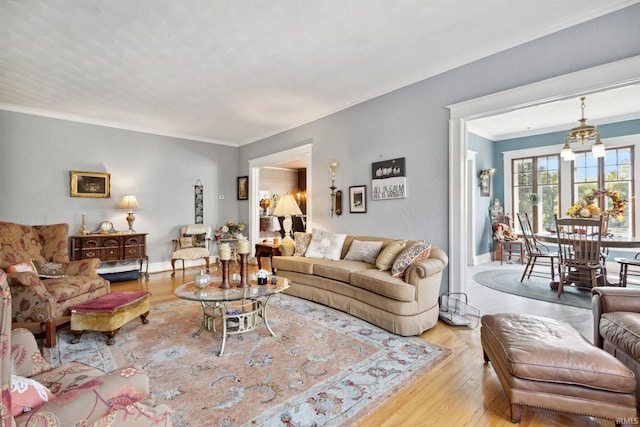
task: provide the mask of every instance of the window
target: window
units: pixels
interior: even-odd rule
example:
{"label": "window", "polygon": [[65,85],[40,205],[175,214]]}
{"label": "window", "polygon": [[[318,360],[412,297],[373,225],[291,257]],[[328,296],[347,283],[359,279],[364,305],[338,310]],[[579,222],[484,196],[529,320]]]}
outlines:
{"label": "window", "polygon": [[[592,156],[590,152],[577,152],[574,163],[572,203],[575,203],[595,189],[607,189],[619,192],[623,200],[632,200],[634,181],[634,156],[633,147],[620,147],[606,150],[604,158],[597,159]],[[627,203],[623,219],[609,218],[609,231],[615,234],[626,235],[633,235],[633,229],[634,203]],[[610,200],[607,196],[596,200],[601,210],[609,209]]]}
{"label": "window", "polygon": [[536,156],[512,160],[513,181],[513,211],[522,214],[527,213],[531,219],[535,233],[550,228],[554,225],[554,215],[558,213],[560,189],[559,170],[560,160],[559,155],[550,155],[546,156]]}

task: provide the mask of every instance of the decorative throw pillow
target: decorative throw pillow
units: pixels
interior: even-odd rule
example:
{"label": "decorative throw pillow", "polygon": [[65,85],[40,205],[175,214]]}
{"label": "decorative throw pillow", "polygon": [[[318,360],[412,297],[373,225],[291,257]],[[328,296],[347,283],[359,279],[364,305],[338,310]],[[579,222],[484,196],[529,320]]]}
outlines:
{"label": "decorative throw pillow", "polygon": [[432,245],[424,241],[420,241],[412,246],[404,249],[396,258],[391,269],[391,274],[395,277],[403,278],[405,271],[410,264],[417,261],[426,259],[429,257]]}
{"label": "decorative throw pillow", "polygon": [[12,403],[12,415],[15,417],[23,413],[36,409],[47,402],[56,398],[49,389],[35,380],[12,374],[10,391]]}
{"label": "decorative throw pillow", "polygon": [[192,237],[182,237],[179,239],[180,247],[181,249],[190,248],[194,247],[193,246],[193,241]]}
{"label": "decorative throw pillow", "polygon": [[36,270],[39,277],[44,278],[57,278],[66,277],[66,272],[62,264],[58,263],[35,260],[31,260]]}
{"label": "decorative throw pillow", "polygon": [[183,238],[189,238],[189,236],[192,240],[192,247],[206,247],[206,233],[201,233],[203,234],[183,234]]}
{"label": "decorative throw pillow", "polygon": [[339,260],[341,255],[343,245],[347,235],[345,234],[335,234],[323,230],[315,229],[312,232],[312,238],[304,257],[334,260]]}
{"label": "decorative throw pillow", "polygon": [[374,264],[379,253],[383,242],[381,241],[362,241],[354,239],[351,244],[349,250],[344,259],[347,260],[363,261],[370,264]]}
{"label": "decorative throw pillow", "polygon": [[405,248],[406,244],[406,240],[395,240],[388,244],[380,253],[376,259],[375,266],[381,271],[385,271],[390,270],[398,254]]}
{"label": "decorative throw pillow", "polygon": [[36,270],[31,260],[26,260],[19,263],[11,265],[7,267],[7,273],[30,272],[36,273]]}
{"label": "decorative throw pillow", "polygon": [[298,232],[294,232],[294,243],[295,245],[294,256],[304,256],[307,250],[312,238],[312,234],[310,233]]}

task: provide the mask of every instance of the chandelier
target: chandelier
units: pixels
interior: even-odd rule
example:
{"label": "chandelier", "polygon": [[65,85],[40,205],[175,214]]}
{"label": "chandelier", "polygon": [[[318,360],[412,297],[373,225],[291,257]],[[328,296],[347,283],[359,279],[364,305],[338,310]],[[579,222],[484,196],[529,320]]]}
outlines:
{"label": "chandelier", "polygon": [[570,146],[571,143],[580,141],[583,146],[585,141],[596,140],[592,147],[592,155],[597,158],[605,156],[605,147],[600,138],[599,132],[596,126],[587,124],[584,112],[585,110],[585,101],[586,97],[581,97],[581,109],[582,117],[578,120],[579,125],[568,132],[565,144],[561,152],[561,157],[566,161],[571,161],[575,159],[575,155]]}

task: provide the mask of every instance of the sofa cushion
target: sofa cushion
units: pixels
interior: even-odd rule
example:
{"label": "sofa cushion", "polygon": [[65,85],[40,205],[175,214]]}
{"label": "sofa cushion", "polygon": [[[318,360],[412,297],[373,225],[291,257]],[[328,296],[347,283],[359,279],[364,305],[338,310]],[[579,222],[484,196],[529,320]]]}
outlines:
{"label": "sofa cushion", "polygon": [[350,246],[349,250],[343,259],[347,260],[362,261],[370,264],[374,264],[382,246],[383,241],[362,241],[354,239]]}
{"label": "sofa cushion", "polygon": [[313,229],[311,241],[304,257],[323,259],[339,260],[341,255],[342,248],[347,234],[337,234],[318,229]]}
{"label": "sofa cushion", "polygon": [[314,267],[314,263],[318,260],[310,258],[294,256],[274,256],[272,259],[272,267],[278,270],[290,271],[304,274],[313,275]]}
{"label": "sofa cushion", "polygon": [[360,261],[356,261],[342,260],[338,261],[326,260],[317,260],[313,269],[314,275],[339,281],[349,283],[351,274],[352,272],[365,270],[373,267],[373,265]]}
{"label": "sofa cushion", "polygon": [[413,263],[417,261],[423,260],[428,258],[431,250],[431,244],[421,241],[409,247],[406,247],[396,258],[391,269],[391,273],[394,277],[403,278],[407,268]]}
{"label": "sofa cushion", "polygon": [[609,312],[601,315],[599,331],[602,337],[613,344],[618,348],[640,362],[640,313],[628,312]]}
{"label": "sofa cushion", "polygon": [[349,283],[353,286],[361,288],[392,299],[402,301],[414,301],[416,298],[416,290],[414,286],[405,282],[401,279],[393,277],[388,271],[381,271],[375,268],[369,268],[371,269],[355,271],[351,273]]}
{"label": "sofa cushion", "polygon": [[307,250],[312,238],[312,234],[310,233],[298,232],[294,232],[294,241],[295,249],[293,255],[298,256],[304,256]]}
{"label": "sofa cushion", "polygon": [[391,269],[396,258],[399,253],[405,248],[407,243],[406,240],[395,240],[387,245],[380,253],[377,258],[375,264],[377,268],[381,271],[386,271]]}

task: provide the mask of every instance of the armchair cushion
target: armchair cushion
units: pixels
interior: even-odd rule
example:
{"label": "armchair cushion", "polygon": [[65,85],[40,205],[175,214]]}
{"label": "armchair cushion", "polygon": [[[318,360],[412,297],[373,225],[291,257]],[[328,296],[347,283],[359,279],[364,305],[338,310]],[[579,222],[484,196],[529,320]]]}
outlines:
{"label": "armchair cushion", "polygon": [[[206,248],[207,246],[207,238],[206,233],[202,233],[200,234],[184,234],[182,239],[181,240],[181,244],[183,239],[191,239],[191,245],[194,247]],[[184,247],[186,246],[181,246]]]}
{"label": "armchair cushion", "polygon": [[0,268],[5,269],[10,265],[18,263],[25,260],[36,260],[56,262],[69,262],[67,239],[69,228],[68,224],[59,224],[34,226],[10,223],[8,222],[0,222]]}
{"label": "armchair cushion", "polygon": [[35,380],[17,375],[11,375],[11,388],[12,414],[14,417],[20,415],[25,412],[29,412],[39,407],[43,404],[56,398],[49,389]]}
{"label": "armchair cushion", "polygon": [[61,263],[50,262],[37,260],[33,260],[32,263],[34,266],[39,277],[42,278],[59,278],[67,276],[66,271],[64,267]]}
{"label": "armchair cushion", "polygon": [[8,266],[6,271],[7,273],[28,272],[37,273],[37,271],[34,265],[31,260],[26,260],[19,263]]}

